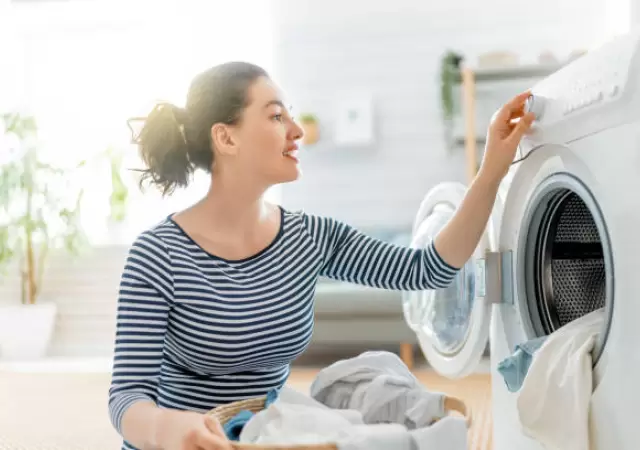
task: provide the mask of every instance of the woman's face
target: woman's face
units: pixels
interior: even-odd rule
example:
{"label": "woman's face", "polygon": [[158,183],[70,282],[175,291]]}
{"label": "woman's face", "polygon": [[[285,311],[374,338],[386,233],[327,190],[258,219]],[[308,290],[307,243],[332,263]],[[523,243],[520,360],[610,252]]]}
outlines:
{"label": "woman's face", "polygon": [[248,93],[248,105],[243,112],[240,122],[232,131],[236,149],[234,153],[233,163],[240,170],[248,176],[250,181],[263,184],[267,187],[276,184],[284,183],[296,180],[301,174],[297,157],[297,142],[303,135],[302,129],[295,123],[288,110],[284,105],[282,96],[277,88],[271,80],[265,77],[259,77],[250,87]]}

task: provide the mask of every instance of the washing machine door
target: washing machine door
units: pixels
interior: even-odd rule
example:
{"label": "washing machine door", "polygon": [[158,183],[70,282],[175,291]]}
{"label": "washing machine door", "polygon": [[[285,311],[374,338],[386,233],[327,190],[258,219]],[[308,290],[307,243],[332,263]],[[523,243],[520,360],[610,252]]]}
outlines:
{"label": "washing machine door", "polygon": [[[491,303],[485,300],[484,256],[487,250],[493,251],[497,246],[496,237],[501,211],[501,203],[496,201],[496,206],[483,236],[473,256],[460,271],[451,285],[445,289],[410,292],[403,293],[403,307],[405,318],[410,327],[415,331],[424,354],[431,366],[442,375],[452,378],[463,377],[474,371],[488,345]],[[442,183],[428,192],[421,205],[415,220],[413,229],[412,248],[425,248],[450,220],[463,200],[467,187],[460,183]]]}

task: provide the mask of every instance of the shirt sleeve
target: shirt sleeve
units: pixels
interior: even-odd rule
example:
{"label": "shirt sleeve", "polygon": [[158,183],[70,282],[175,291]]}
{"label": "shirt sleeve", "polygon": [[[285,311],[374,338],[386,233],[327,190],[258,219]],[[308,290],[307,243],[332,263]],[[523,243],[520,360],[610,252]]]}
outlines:
{"label": "shirt sleeve", "polygon": [[112,376],[108,402],[110,418],[114,427],[122,435],[122,418],[126,410],[135,402],[141,400],[156,401],[158,381],[161,367],[165,335],[170,307],[173,300],[173,274],[169,254],[162,240],[150,231],[146,231],[137,237],[129,251],[121,278],[118,297],[115,345]]}
{"label": "shirt sleeve", "polygon": [[433,242],[422,248],[411,248],[384,242],[373,238],[346,224],[331,218],[309,215],[305,215],[306,225],[320,252],[322,260],[321,275],[334,279],[380,288],[406,291],[444,288],[450,285],[460,269],[448,264],[438,253]]}

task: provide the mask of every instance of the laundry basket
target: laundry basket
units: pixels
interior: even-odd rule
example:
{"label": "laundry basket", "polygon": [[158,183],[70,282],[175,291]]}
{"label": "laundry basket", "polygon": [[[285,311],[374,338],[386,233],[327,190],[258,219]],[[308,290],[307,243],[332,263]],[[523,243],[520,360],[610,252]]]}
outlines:
{"label": "laundry basket", "polygon": [[[262,396],[218,406],[207,413],[216,419],[223,425],[241,411],[246,410],[256,413],[262,410],[265,406],[266,396]],[[232,447],[236,450],[338,450],[337,445],[329,443],[317,444],[291,445],[267,445],[232,442]],[[470,410],[464,401],[458,398],[449,396],[445,396],[444,403],[444,408],[446,412],[456,412],[464,416],[468,428],[471,426],[472,418]]]}

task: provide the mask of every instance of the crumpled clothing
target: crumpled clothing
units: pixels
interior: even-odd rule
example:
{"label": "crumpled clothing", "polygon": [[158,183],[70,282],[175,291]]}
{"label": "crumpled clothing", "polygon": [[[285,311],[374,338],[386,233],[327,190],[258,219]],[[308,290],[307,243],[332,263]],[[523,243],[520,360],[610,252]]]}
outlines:
{"label": "crumpled clothing", "polygon": [[446,416],[444,405],[445,394],[428,392],[398,356],[390,352],[378,351],[370,351],[353,358],[339,361],[320,371],[313,382],[310,391],[312,397],[328,407],[339,409],[352,409],[360,412],[366,424],[394,423],[403,425],[409,429],[423,428]]}
{"label": "crumpled clothing", "polygon": [[597,338],[603,328],[605,317],[604,310],[600,309],[586,315],[562,327],[550,335],[534,356],[528,374],[518,395],[517,406],[520,420],[524,433],[540,442],[547,450],[589,450],[589,409],[592,392],[592,351]]}
{"label": "crumpled clothing", "polygon": [[[238,441],[242,430],[248,421],[256,414],[251,411],[247,410],[242,410],[226,422],[223,427],[226,437],[232,441]],[[278,391],[274,388],[266,395],[265,406],[266,408],[278,398]]]}
{"label": "crumpled clothing", "polygon": [[411,430],[400,424],[365,424],[362,415],[359,411],[344,409],[338,410],[329,408],[310,397],[285,386],[280,392],[279,398],[267,408],[255,415],[245,426],[240,436],[240,441],[244,443],[286,445],[296,445],[329,443],[334,444],[341,450],[441,450],[467,450],[467,429],[464,419],[456,417],[448,417],[427,428]]}
{"label": "crumpled clothing", "polygon": [[509,392],[515,392],[519,391],[526,377],[535,353],[543,344],[546,340],[548,336],[542,336],[516,345],[513,354],[503,360],[498,364],[497,369],[502,376]]}

